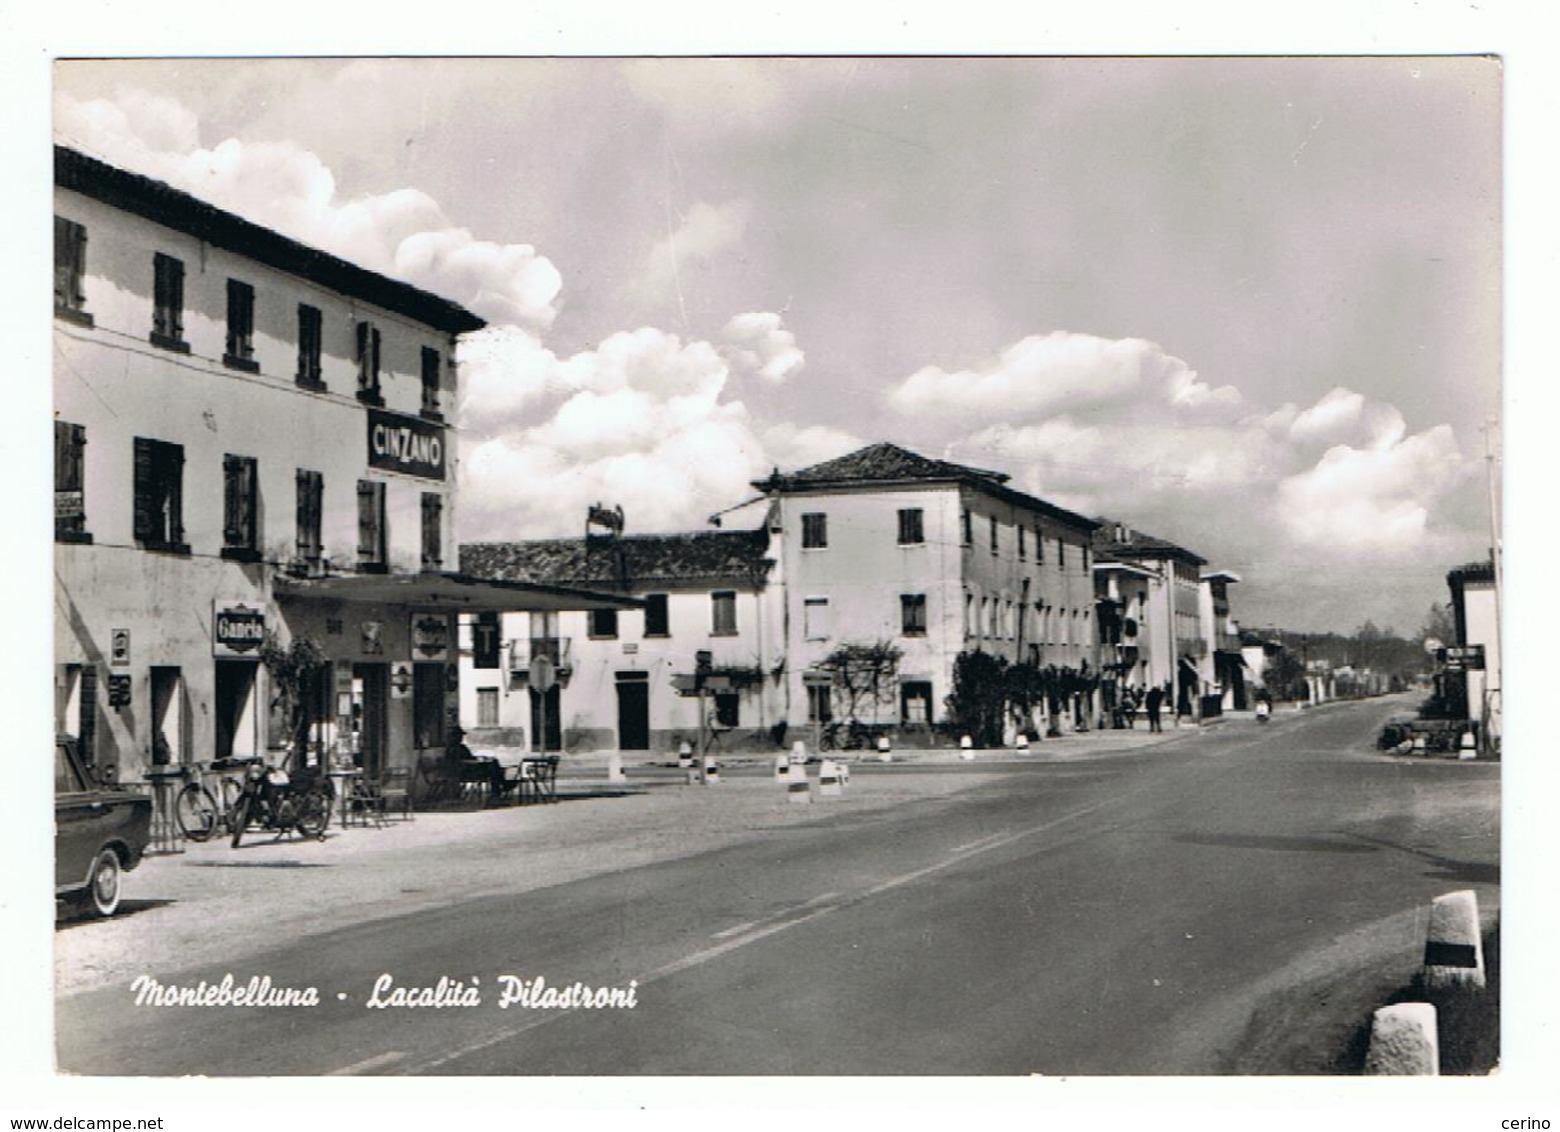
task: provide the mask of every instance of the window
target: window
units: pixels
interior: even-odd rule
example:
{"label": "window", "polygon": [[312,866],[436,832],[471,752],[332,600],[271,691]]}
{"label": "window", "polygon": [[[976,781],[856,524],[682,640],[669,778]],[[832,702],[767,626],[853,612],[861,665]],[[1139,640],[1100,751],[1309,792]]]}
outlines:
{"label": "window", "polygon": [[973,546],[973,518],[970,509],[964,508],[961,515],[961,541],[964,546]]}
{"label": "window", "polygon": [[189,346],[183,339],[184,264],[180,260],[157,252],[154,258],[154,318],[150,341],[155,345],[185,353],[189,353]]}
{"label": "window", "polygon": [[227,282],[227,326],[226,345],[223,362],[227,366],[251,372],[258,372],[259,366],[253,357],[254,307],[254,289],[250,284],[230,278]]}
{"label": "window", "polygon": [[670,635],[669,622],[668,595],[664,594],[649,594],[645,596],[644,621],[644,637],[666,637]]}
{"label": "window", "polygon": [[83,287],[87,231],[78,223],[56,216],[54,220],[55,236],[54,260],[55,266],[55,287],[54,302],[56,315],[88,326],[92,326],[92,317],[86,313]]}
{"label": "window", "polygon": [[805,597],[804,602],[804,634],[806,640],[823,640],[828,638],[831,630],[829,601],[827,597]]}
{"label": "window", "polygon": [[1015,528],[1017,543],[1017,556],[1021,561],[1027,559],[1026,530],[1021,524],[1015,524]]}
{"label": "window", "polygon": [[359,321],[356,328],[356,357],[358,368],[358,384],[357,399],[380,408],[384,403],[380,383],[380,366],[381,334],[377,327],[367,321]]}
{"label": "window", "polygon": [[915,545],[924,543],[923,511],[920,507],[898,510],[898,545]]}
{"label": "window", "polygon": [[296,530],[297,554],[301,564],[311,573],[316,572],[322,563],[322,541],[323,475],[317,471],[298,469],[296,473]]}
{"label": "window", "polygon": [[256,458],[227,454],[223,460],[224,488],[224,537],[223,558],[251,562],[259,561],[258,528],[258,479]]}
{"label": "window", "polygon": [[736,595],[735,591],[717,591],[712,594],[712,634],[717,635],[733,635],[737,634]]}
{"label": "window", "polygon": [[1036,558],[1037,564],[1044,564],[1044,536],[1041,528],[1037,522],[1034,529],[1035,536]]}
{"label": "window", "polygon": [[730,729],[738,727],[740,719],[740,694],[733,692],[716,692],[713,697],[714,703],[713,722],[716,727]]}
{"label": "window", "polygon": [[905,725],[925,725],[931,721],[932,686],[930,681],[915,681],[907,680],[901,684],[901,723]]}
{"label": "window", "polygon": [[808,723],[827,724],[832,718],[832,687],[827,684],[808,683],[806,687],[808,702]]}
{"label": "window", "polygon": [[423,346],[421,350],[421,366],[422,396],[421,413],[423,417],[442,421],[439,399],[441,357],[438,350]]}
{"label": "window", "polygon": [[322,342],[322,316],[318,308],[301,303],[298,307],[298,359],[296,381],[299,386],[320,390],[325,388],[322,378],[321,364]]}
{"label": "window", "polygon": [[615,639],[618,635],[618,611],[614,609],[598,609],[589,611],[588,618],[588,635],[595,639]]}
{"label": "window", "polygon": [[823,513],[803,513],[802,518],[802,545],[804,549],[815,549],[827,547],[827,515]]}
{"label": "window", "polygon": [[989,541],[991,554],[996,555],[999,549],[999,525],[997,517],[993,515],[990,519],[990,534]]}
{"label": "window", "polygon": [[57,541],[91,543],[91,535],[86,532],[84,505],[84,462],[85,430],[83,426],[55,420],[54,425],[55,537]]}
{"label": "window", "polygon": [[476,689],[477,713],[477,727],[497,727],[499,723],[499,687],[480,687]]}
{"label": "window", "polygon": [[136,436],[134,440],[134,530],[136,541],[147,549],[188,553],[182,522],[182,471],[184,458],[182,446]]}
{"label": "window", "polygon": [[901,631],[904,636],[924,636],[926,632],[926,596],[922,594],[901,594],[900,598],[901,604]]}
{"label": "window", "polygon": [[421,567],[423,571],[438,571],[442,566],[442,521],[443,495],[435,492],[421,493]]}
{"label": "window", "polygon": [[965,591],[964,598],[963,632],[966,637],[977,635],[978,628],[974,618],[974,595]]}
{"label": "window", "polygon": [[1082,546],[1081,551],[1083,569],[1085,573],[1089,572],[1091,568],[1091,549],[1087,546]]}
{"label": "window", "polygon": [[1057,543],[1057,566],[1060,571],[1065,571],[1066,565],[1066,543],[1058,536]]}
{"label": "window", "polygon": [[372,573],[384,572],[387,567],[387,530],[385,504],[386,496],[384,482],[363,480],[358,482],[358,566],[360,571]]}

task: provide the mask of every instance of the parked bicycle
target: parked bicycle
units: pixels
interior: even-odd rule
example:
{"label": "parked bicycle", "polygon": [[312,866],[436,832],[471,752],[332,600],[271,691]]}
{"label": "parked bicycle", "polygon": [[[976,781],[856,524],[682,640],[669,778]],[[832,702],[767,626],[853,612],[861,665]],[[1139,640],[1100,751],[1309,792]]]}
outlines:
{"label": "parked bicycle", "polygon": [[182,834],[191,841],[206,842],[220,825],[229,830],[233,810],[243,791],[238,780],[230,776],[220,777],[217,787],[220,797],[203,781],[202,775],[245,766],[255,760],[217,760],[205,767],[198,764],[187,772],[187,781],[175,798],[174,812],[177,824]]}
{"label": "parked bicycle", "polygon": [[334,790],[327,776],[317,772],[299,772],[291,775],[279,766],[273,768],[257,761],[246,770],[241,794],[230,816],[231,846],[237,848],[245,831],[252,826],[275,832],[278,837],[295,830],[302,836],[322,840],[329,822],[334,802]]}
{"label": "parked bicycle", "polygon": [[873,728],[854,720],[845,721],[835,720],[823,726],[819,740],[820,749],[824,751],[839,750],[860,750],[870,748],[873,744]]}

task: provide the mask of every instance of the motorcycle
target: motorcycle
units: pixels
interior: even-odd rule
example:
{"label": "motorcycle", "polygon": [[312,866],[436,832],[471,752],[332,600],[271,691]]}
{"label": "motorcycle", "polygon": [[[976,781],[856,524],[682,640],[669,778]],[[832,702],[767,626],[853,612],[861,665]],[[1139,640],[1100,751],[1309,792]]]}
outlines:
{"label": "motorcycle", "polygon": [[333,806],[334,792],[327,777],[322,774],[299,775],[295,778],[282,768],[255,762],[246,771],[241,793],[230,814],[231,846],[237,848],[245,831],[252,825],[276,832],[278,837],[295,829],[301,836],[323,840]]}

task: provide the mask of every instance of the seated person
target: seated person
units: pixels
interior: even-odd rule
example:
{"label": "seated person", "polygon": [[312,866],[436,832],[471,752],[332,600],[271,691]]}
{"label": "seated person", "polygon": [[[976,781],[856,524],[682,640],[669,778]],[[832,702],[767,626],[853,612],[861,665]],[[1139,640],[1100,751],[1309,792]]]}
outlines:
{"label": "seated person", "polygon": [[513,785],[506,779],[502,766],[493,758],[474,754],[463,741],[464,731],[457,727],[451,730],[446,755],[454,765],[462,782],[485,782],[488,786],[490,798],[499,798],[506,795]]}

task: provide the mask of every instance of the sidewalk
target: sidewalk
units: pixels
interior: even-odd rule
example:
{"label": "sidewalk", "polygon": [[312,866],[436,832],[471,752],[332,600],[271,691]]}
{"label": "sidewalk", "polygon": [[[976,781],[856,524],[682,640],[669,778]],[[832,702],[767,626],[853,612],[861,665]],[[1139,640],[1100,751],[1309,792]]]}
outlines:
{"label": "sidewalk", "polygon": [[[1027,756],[1010,751],[976,751],[968,762],[955,750],[894,752],[891,773],[873,773],[876,752],[846,752],[846,761],[861,768],[842,797],[794,805],[769,773],[726,775],[717,786],[685,785],[660,757],[633,751],[625,760],[627,784],[607,784],[608,752],[564,756],[557,804],[417,813],[412,821],[392,821],[381,828],[331,825],[325,841],[273,840],[253,832],[236,851],[223,839],[188,845],[182,854],[150,857],[128,877],[120,915],[108,921],[70,920],[55,933],[56,988],[58,995],[130,981],[143,972],[164,976],[185,966],[229,963],[273,940],[279,941],[491,895],[522,892],[713,850],[774,830],[821,819],[841,810],[870,811],[917,800],[937,800],[1000,779],[1000,763],[1086,761],[1131,753],[1145,746],[1198,735],[1195,726],[1156,734],[1140,730],[1095,732],[1040,741]],[[773,767],[773,756],[738,755],[718,760],[725,767]],[[930,769],[938,764],[963,766],[967,774]]]}

